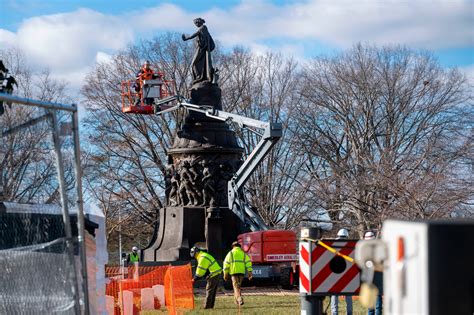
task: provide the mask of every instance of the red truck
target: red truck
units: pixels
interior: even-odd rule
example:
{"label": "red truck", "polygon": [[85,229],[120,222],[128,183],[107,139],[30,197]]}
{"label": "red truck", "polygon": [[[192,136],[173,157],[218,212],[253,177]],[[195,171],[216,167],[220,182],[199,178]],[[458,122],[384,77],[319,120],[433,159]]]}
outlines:
{"label": "red truck", "polygon": [[267,230],[245,233],[238,236],[238,240],[241,245],[243,250],[249,255],[252,261],[253,269],[253,276],[255,280],[269,280],[280,283],[283,289],[291,289],[298,284],[299,267],[297,263],[298,262],[297,249],[298,244],[295,232],[287,230]]}

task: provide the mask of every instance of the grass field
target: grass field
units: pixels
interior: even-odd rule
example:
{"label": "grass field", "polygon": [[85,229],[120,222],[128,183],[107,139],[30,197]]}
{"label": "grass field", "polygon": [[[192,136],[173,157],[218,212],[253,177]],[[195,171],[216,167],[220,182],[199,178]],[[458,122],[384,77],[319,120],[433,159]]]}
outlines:
{"label": "grass field", "polygon": [[[217,296],[215,308],[211,310],[200,309],[204,298],[205,297],[199,296],[195,300],[195,310],[185,312],[185,314],[241,314],[253,314],[257,315],[264,314],[272,314],[293,315],[300,314],[300,301],[299,296],[244,296],[245,304],[239,309],[234,303],[233,297],[229,296]],[[358,315],[367,314],[367,310],[361,306],[357,300],[353,300],[353,313]],[[341,299],[339,302],[339,314],[345,314],[345,302]],[[324,302],[324,311],[330,315],[329,298],[326,298]],[[153,311],[148,312],[141,312],[141,314],[151,315],[164,313],[165,312]]]}

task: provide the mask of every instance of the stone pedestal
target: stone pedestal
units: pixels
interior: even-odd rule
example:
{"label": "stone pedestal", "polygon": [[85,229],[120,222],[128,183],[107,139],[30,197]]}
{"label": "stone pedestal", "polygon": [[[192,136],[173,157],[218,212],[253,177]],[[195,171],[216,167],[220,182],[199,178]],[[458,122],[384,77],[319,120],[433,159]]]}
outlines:
{"label": "stone pedestal", "polygon": [[239,233],[240,225],[237,217],[227,208],[218,208],[218,215],[215,208],[191,207],[167,207],[160,210],[160,223],[148,248],[144,249],[142,252],[143,261],[185,261],[190,260],[189,252],[191,247],[198,244],[202,247],[206,247],[211,254],[217,259],[223,259],[226,253],[230,248],[232,242]]}

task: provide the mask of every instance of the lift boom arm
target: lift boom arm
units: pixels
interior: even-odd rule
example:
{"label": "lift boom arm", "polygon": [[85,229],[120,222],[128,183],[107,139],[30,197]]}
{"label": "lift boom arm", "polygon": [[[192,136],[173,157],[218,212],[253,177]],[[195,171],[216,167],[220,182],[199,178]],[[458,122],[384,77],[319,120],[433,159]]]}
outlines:
{"label": "lift boom arm", "polygon": [[[257,167],[269,153],[271,149],[282,136],[282,127],[281,123],[265,122],[215,109],[210,106],[197,105],[185,102],[180,102],[180,97],[176,96],[165,101],[169,102],[175,99],[179,101],[177,105],[160,111],[154,111],[158,114],[161,114],[183,108],[192,111],[202,113],[211,118],[227,122],[235,122],[242,128],[250,127],[255,129],[264,130],[261,134],[261,138],[259,142],[248,157],[234,175],[228,183],[228,200],[229,208],[239,217],[241,221],[248,225],[252,231],[269,229],[262,219],[245,200],[245,196],[243,191],[243,187]],[[162,99],[161,104],[166,102]]]}

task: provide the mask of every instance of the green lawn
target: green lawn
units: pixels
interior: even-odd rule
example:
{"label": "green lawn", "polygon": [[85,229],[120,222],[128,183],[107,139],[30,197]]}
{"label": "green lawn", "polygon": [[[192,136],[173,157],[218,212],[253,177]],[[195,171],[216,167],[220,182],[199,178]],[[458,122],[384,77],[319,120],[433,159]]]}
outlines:
{"label": "green lawn", "polygon": [[[201,309],[201,307],[204,297],[198,296],[195,301],[195,310],[185,312],[185,314],[227,314],[227,315],[240,313],[241,314],[280,314],[285,315],[300,314],[300,300],[299,296],[244,296],[245,305],[241,306],[240,311],[233,301],[233,297],[229,296],[218,296],[216,299],[216,304],[213,310],[207,310]],[[353,313],[358,315],[367,314],[367,310],[360,305],[358,300],[353,300]],[[341,299],[339,302],[339,314],[345,314],[345,302]],[[324,311],[330,315],[329,298],[326,298],[324,302]],[[163,313],[158,311],[151,311],[147,312],[141,312],[141,314],[149,315]]]}

